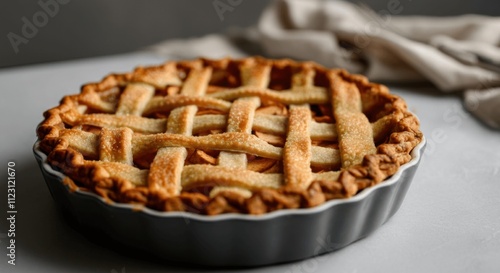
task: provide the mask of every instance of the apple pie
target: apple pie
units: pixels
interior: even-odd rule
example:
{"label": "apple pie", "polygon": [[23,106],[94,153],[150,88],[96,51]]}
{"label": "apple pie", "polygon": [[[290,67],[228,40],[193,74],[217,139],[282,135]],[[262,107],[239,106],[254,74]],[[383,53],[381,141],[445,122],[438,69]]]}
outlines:
{"label": "apple pie", "polygon": [[298,62],[287,59],[277,60],[252,57],[241,59],[171,61],[158,66],[136,68],[132,73],[108,75],[101,82],[84,85],[79,94],[63,97],[60,105],[45,112],[44,119],[37,130],[41,150],[45,153],[49,164],[66,175],[64,182],[71,188],[95,193],[110,202],[128,203],[161,211],[184,211],[210,215],[229,213],[260,214],[282,209],[314,207],[332,199],[349,198],[366,188],[381,183],[411,159],[410,151],[423,139],[417,118],[409,111],[403,99],[390,93],[386,87],[340,69],[328,69],[312,62]]}

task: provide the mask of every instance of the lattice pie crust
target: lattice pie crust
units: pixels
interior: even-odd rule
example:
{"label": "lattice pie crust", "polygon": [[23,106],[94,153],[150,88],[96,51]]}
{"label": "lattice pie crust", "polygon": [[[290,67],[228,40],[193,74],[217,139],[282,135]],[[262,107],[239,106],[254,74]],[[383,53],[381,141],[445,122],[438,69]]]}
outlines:
{"label": "lattice pie crust", "polygon": [[254,57],[243,59],[172,61],[156,67],[140,67],[131,73],[109,75],[100,82],[84,85],[80,94],[64,97],[59,106],[44,112],[45,119],[37,129],[41,149],[48,155],[48,163],[68,176],[64,182],[74,188],[91,191],[111,201],[136,204],[162,211],[186,211],[211,215],[230,212],[260,214],[280,209],[312,207],[331,199],[351,197],[360,191],[381,182],[396,172],[400,166],[411,159],[410,152],[422,139],[418,121],[408,110],[403,99],[389,93],[385,86],[369,82],[364,76],[349,74],[342,70],[330,70],[310,62],[295,62],[291,60],[271,60]]}

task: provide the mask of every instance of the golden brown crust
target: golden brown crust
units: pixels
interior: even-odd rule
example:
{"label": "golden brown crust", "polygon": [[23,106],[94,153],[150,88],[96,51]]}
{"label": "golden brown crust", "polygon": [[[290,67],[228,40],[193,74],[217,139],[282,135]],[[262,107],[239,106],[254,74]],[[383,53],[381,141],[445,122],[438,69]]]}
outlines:
{"label": "golden brown crust", "polygon": [[342,70],[330,70],[310,62],[301,63],[290,60],[273,60],[254,57],[237,60],[225,59],[171,62],[155,67],[140,67],[130,73],[109,75],[100,82],[83,86],[81,94],[68,96],[62,99],[60,105],[44,113],[44,120],[37,129],[41,150],[48,155],[48,163],[68,176],[63,183],[90,191],[115,202],[138,204],[162,211],[187,211],[210,215],[232,212],[259,214],[281,209],[312,207],[331,199],[351,197],[363,189],[378,184],[389,177],[411,159],[410,152],[423,138],[417,118],[408,111],[405,102],[400,98],[389,93],[385,86],[369,82],[365,77],[348,73]]}

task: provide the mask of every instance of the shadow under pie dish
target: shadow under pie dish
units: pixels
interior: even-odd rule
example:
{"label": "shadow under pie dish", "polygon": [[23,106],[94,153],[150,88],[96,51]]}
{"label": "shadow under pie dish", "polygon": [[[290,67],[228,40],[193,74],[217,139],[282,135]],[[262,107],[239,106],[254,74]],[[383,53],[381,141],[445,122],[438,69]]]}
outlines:
{"label": "shadow under pie dish", "polygon": [[[145,240],[154,246],[142,248],[159,250],[154,253],[168,260],[217,265],[259,265],[301,259],[336,249],[365,236],[388,219],[399,207],[416,168],[424,142],[417,118],[410,112],[402,99],[388,92],[385,86],[369,82],[364,76],[349,74],[342,70],[325,68],[313,63],[252,57],[244,59],[173,61],[154,67],[140,67],[130,73],[110,75],[98,83],[84,85],[80,94],[64,97],[59,106],[44,112],[45,119],[37,129],[39,141],[35,145],[35,153],[54,199],[84,226],[103,231],[117,241],[131,241],[127,236],[138,237],[129,245],[141,248]],[[331,246],[315,250],[320,238],[332,242]],[[168,250],[173,241],[186,245],[179,251]],[[190,252],[200,253],[200,248],[192,248],[199,243],[205,250],[195,260]],[[259,248],[264,238],[269,241],[265,251]],[[340,227],[346,238],[337,238]],[[95,216],[100,218],[105,224],[96,224]]]}

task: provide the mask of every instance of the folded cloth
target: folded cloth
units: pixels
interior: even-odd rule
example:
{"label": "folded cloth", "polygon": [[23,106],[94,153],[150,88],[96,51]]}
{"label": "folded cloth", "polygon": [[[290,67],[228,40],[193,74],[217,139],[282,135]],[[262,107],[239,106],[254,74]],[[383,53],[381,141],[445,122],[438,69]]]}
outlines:
{"label": "folded cloth", "polygon": [[361,73],[376,81],[406,82],[426,80],[432,82],[443,92],[466,91],[464,96],[466,108],[490,126],[500,129],[500,48],[500,18],[475,15],[448,17],[396,16],[403,9],[397,1],[391,2],[387,10],[376,13],[364,6],[340,1],[308,0],[280,0],[275,2],[265,10],[258,24],[258,30],[261,35],[261,44],[267,55],[316,61],[330,67],[342,67],[353,73]]}

